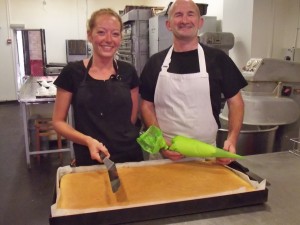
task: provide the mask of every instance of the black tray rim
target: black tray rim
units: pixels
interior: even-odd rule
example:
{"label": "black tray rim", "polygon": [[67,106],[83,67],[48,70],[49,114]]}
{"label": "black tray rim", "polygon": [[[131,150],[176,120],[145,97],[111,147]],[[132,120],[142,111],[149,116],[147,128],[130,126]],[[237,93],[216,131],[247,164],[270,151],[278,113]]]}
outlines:
{"label": "black tray rim", "polygon": [[[97,225],[118,224],[143,221],[178,216],[193,214],[211,211],[221,210],[240,207],[261,204],[267,202],[268,196],[268,190],[266,187],[264,190],[260,190],[241,193],[197,199],[180,201],[151,205],[103,211],[88,213],[54,217],[50,215],[49,220],[50,225],[63,225],[67,224],[78,225]],[[54,193],[53,204],[55,203],[56,197],[56,193]]]}

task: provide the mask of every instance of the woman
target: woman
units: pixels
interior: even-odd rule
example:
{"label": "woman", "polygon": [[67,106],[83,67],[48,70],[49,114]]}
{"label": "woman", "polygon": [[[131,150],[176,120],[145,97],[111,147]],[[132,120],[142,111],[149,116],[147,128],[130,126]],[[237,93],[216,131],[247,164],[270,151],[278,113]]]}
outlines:
{"label": "woman", "polygon": [[[88,40],[93,46],[93,55],[90,59],[69,63],[63,70],[55,82],[57,88],[57,92],[53,115],[53,124],[56,131],[66,138],[74,142],[74,146],[76,166],[92,165],[103,161],[99,157],[100,151],[116,162],[139,161],[143,160],[142,152],[136,141],[138,134],[138,129],[134,125],[137,119],[138,107],[138,77],[136,71],[133,66],[122,61],[115,60],[114,57],[121,43],[122,33],[122,23],[121,19],[117,13],[110,9],[101,9],[94,12],[88,22],[88,28],[87,32]],[[68,110],[71,103],[73,107],[75,128],[71,127],[66,121]]]}

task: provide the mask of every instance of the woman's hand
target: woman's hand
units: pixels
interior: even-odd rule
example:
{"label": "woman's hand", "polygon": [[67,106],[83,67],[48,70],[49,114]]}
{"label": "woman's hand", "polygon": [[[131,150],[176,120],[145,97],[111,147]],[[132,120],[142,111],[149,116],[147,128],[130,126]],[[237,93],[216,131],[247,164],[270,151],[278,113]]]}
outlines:
{"label": "woman's hand", "polygon": [[87,147],[89,148],[91,159],[96,160],[101,163],[103,162],[101,158],[100,157],[99,152],[103,152],[107,157],[111,157],[110,156],[108,149],[102,143],[97,140],[90,137],[87,142]]}

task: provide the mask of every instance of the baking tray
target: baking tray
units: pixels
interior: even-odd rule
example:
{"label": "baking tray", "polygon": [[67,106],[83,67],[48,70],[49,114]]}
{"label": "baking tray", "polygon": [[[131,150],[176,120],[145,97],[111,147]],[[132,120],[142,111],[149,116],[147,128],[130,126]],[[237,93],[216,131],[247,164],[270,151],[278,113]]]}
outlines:
{"label": "baking tray", "polygon": [[[264,189],[247,192],[218,196],[189,200],[184,200],[151,205],[139,206],[135,207],[114,209],[109,210],[78,214],[52,217],[50,214],[49,221],[50,225],[63,225],[67,224],[78,225],[96,225],[119,224],[163,218],[168,217],[192,214],[210,211],[220,210],[245,206],[260,204],[262,204],[266,202],[268,198],[268,189],[264,187]],[[56,201],[56,189],[55,187],[53,198],[53,205]]]}

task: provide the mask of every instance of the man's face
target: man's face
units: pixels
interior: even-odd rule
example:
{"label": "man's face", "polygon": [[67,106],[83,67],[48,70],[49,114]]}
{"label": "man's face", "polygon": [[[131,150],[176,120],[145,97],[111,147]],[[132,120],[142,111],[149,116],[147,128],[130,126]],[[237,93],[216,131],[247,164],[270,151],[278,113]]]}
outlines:
{"label": "man's face", "polygon": [[197,38],[198,30],[202,25],[203,21],[199,14],[199,11],[197,11],[197,5],[195,5],[192,1],[188,0],[177,0],[171,8],[171,9],[169,13],[169,19],[166,23],[167,28],[174,34],[175,38],[179,39],[180,40],[185,40],[194,39],[196,36]]}

